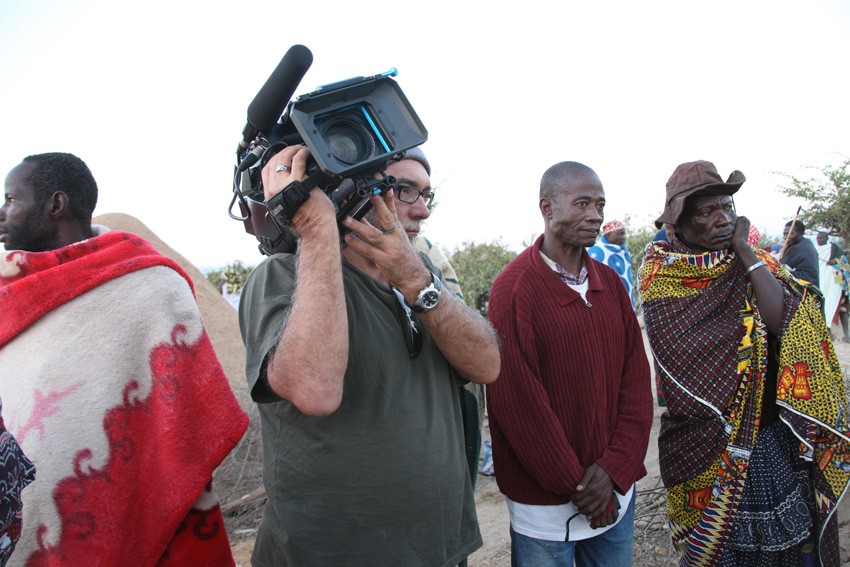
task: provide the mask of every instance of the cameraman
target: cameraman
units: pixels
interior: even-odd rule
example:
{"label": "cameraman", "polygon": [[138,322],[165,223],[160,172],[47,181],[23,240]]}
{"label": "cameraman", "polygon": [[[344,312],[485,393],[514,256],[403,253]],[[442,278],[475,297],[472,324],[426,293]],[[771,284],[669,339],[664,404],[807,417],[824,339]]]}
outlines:
{"label": "cameraman", "polygon": [[[343,224],[349,231],[341,248],[334,206],[318,187],[293,216],[291,225],[300,235],[297,254],[278,254],[265,260],[248,279],[240,307],[240,324],[247,351],[247,374],[254,401],[258,402],[262,424],[267,502],[252,558],[254,566],[277,565],[457,565],[482,544],[465,457],[458,385],[466,381],[491,383],[499,374],[500,358],[496,336],[488,322],[448,292],[439,293],[441,274],[410,244],[426,217],[432,193],[424,155],[418,148],[408,158],[388,165],[386,173],[397,178],[398,190],[370,197],[373,208],[362,222],[347,218]],[[309,149],[291,145],[272,158],[262,171],[266,201],[293,181],[305,179]]]}

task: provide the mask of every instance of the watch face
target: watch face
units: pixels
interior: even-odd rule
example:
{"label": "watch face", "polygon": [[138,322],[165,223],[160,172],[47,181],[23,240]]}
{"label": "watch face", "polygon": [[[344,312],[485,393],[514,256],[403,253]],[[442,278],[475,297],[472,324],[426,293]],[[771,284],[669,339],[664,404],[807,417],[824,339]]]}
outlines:
{"label": "watch face", "polygon": [[435,291],[429,291],[422,296],[422,302],[423,306],[427,309],[433,308],[437,304],[439,297],[439,293]]}

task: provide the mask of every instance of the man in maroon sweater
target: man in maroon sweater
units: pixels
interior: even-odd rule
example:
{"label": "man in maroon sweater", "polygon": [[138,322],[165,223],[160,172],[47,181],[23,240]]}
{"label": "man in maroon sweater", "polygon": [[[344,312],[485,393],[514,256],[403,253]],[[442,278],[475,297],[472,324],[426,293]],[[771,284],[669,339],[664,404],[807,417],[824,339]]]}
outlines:
{"label": "man in maroon sweater", "polygon": [[501,374],[487,389],[495,475],[501,491],[505,494],[511,516],[512,565],[582,565],[631,565],[633,548],[634,483],[645,475],[644,461],[653,414],[649,368],[639,326],[624,287],[614,270],[591,259],[584,248],[594,244],[603,221],[604,189],[595,171],[577,162],[562,162],[545,171],[540,185],[540,206],[545,226],[543,235],[504,269],[492,286],[488,315],[500,335],[502,347]]}

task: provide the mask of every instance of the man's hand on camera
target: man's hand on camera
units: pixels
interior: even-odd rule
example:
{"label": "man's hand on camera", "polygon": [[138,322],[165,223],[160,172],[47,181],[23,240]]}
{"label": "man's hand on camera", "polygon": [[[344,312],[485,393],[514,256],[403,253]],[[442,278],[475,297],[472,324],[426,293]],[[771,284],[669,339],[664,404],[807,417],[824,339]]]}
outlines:
{"label": "man's hand on camera", "polygon": [[389,283],[403,293],[408,302],[415,300],[416,296],[431,280],[431,276],[416,252],[404,227],[398,217],[395,206],[394,192],[390,189],[383,197],[379,194],[370,196],[370,201],[380,226],[374,226],[364,219],[357,221],[350,217],[344,220],[344,226],[352,232],[345,235],[345,243],[354,251],[375,265]]}
{"label": "man's hand on camera", "polygon": [[[291,183],[295,181],[302,181],[306,179],[307,162],[310,156],[310,150],[305,146],[290,146],[285,148],[271,158],[262,171],[262,176],[265,200],[267,201]],[[334,206],[318,186],[310,189],[310,197],[298,209],[292,217],[291,226],[303,237],[309,238],[316,234],[321,238],[336,238],[327,236],[328,231],[337,231]]]}

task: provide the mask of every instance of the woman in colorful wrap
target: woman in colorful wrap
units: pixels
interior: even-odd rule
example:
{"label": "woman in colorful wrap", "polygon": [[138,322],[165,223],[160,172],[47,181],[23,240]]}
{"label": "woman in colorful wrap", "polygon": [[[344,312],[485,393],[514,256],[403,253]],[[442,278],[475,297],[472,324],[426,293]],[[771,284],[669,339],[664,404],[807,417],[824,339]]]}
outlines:
{"label": "woman in colorful wrap", "polygon": [[850,466],[846,397],[839,365],[824,321],[819,292],[798,281],[769,255],[747,243],[750,222],[744,217],[737,217],[732,196],[746,179],[741,172],[735,170],[724,184],[712,163],[698,160],[680,165],[668,181],[665,209],[655,224],[668,223],[674,227],[669,242],[651,242],[639,274],[646,327],[667,402],[659,437],[659,457],[674,545],[680,556],[679,565],[768,566],[839,565],[835,508],[847,488]]}

